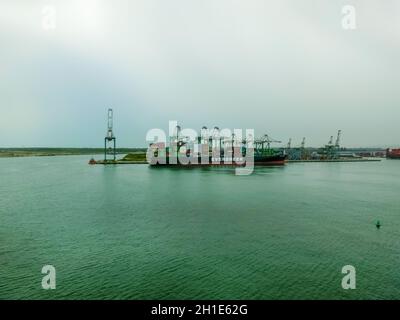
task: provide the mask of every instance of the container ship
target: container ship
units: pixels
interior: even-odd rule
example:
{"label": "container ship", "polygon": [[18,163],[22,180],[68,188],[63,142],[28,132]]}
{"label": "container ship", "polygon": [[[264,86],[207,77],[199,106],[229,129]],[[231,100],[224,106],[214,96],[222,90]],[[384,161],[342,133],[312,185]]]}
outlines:
{"label": "container ship", "polygon": [[[176,157],[174,162],[169,159],[171,159],[167,150],[166,156],[165,163],[158,162],[154,163],[150,163],[150,165],[155,166],[191,166],[189,167],[198,166],[237,166],[235,167],[245,166],[246,157],[234,157],[232,162],[232,157],[224,157],[223,155],[219,158],[209,157],[208,161],[202,163],[202,159],[199,155],[197,159],[197,163],[194,163],[182,164],[179,160],[177,164]],[[286,164],[287,156],[280,152],[271,149],[271,152],[268,154],[254,154],[254,166],[281,166]]]}
{"label": "container ship", "polygon": [[386,157],[390,159],[400,159],[400,149],[387,149],[386,153]]}
{"label": "container ship", "polygon": [[[231,147],[234,145],[233,141],[229,147],[220,145],[220,151],[217,158],[209,148],[208,159],[206,150],[205,162],[200,153],[192,154],[192,157],[189,149],[186,151],[181,149],[186,143],[180,140],[174,142],[178,147],[173,151],[168,147],[158,144],[153,144],[149,146],[154,149],[153,155],[158,159],[164,159],[163,161],[157,160],[150,162],[150,166],[188,166],[192,167],[196,166],[200,167],[213,166],[230,166],[241,167],[246,166],[246,148],[237,146]],[[280,142],[271,140],[266,134],[262,139],[258,139],[254,141],[254,166],[280,166],[285,165],[288,156],[282,151],[274,149],[270,147],[270,142]],[[176,159],[181,157],[192,160],[191,163],[183,164]],[[232,153],[235,156],[232,158]]]}

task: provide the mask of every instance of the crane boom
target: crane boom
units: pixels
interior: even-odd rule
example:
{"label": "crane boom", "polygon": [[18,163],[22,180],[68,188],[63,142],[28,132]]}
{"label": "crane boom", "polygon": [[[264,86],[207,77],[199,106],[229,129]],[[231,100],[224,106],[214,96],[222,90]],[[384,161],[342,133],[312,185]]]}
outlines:
{"label": "crane boom", "polygon": [[338,130],[337,137],[335,145],[336,148],[339,148],[340,144],[341,132],[341,130]]}

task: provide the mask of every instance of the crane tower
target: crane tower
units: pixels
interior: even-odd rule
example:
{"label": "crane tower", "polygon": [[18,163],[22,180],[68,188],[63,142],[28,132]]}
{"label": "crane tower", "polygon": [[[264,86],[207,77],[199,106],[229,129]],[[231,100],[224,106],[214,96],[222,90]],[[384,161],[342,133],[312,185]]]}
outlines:
{"label": "crane tower", "polygon": [[105,162],[109,159],[107,159],[107,155],[112,155],[113,161],[117,160],[116,159],[116,139],[113,132],[113,111],[110,107],[108,110],[107,116],[108,118],[107,123],[108,123],[106,136],[104,140],[104,160]]}

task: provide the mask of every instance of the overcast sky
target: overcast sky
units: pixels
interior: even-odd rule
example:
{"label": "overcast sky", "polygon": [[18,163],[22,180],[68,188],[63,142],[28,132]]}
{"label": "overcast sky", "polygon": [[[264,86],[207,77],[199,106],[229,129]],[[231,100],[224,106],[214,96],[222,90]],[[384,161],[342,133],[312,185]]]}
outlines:
{"label": "overcast sky", "polygon": [[[145,133],[152,128],[168,128],[168,120],[177,120],[183,127],[198,128],[202,126],[226,128],[254,128],[257,136],[266,133],[285,142],[292,136],[294,145],[299,145],[304,135],[308,145],[317,146],[327,143],[330,136],[343,129],[343,146],[400,145],[400,1],[396,0],[293,0],[289,1],[247,0],[81,0],[17,0],[0,0],[0,147],[44,146],[55,147],[101,147],[106,133],[106,112],[108,107],[114,108],[117,145],[127,147],[146,146]],[[356,30],[344,30],[342,24],[342,7],[349,4],[356,8]]]}

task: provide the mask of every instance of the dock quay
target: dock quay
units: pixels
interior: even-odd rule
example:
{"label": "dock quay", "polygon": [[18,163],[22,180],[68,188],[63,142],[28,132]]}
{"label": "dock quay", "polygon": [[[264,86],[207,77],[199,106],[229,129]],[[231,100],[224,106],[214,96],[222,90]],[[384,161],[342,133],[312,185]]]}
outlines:
{"label": "dock quay", "polygon": [[130,164],[148,164],[148,162],[146,161],[132,161],[114,160],[96,160],[95,163],[90,163],[93,164],[109,165]]}
{"label": "dock quay", "polygon": [[[298,160],[286,160],[287,163],[317,163],[346,162],[346,163],[353,162],[378,162],[383,160],[380,158],[361,158],[359,159],[326,159],[322,160],[320,159]],[[140,161],[115,160],[114,160],[96,160],[90,164],[110,165],[129,164],[149,164],[147,163],[149,162],[140,160]]]}
{"label": "dock quay", "polygon": [[288,163],[305,163],[316,162],[320,163],[333,162],[378,162],[382,160],[383,159],[377,158],[372,159],[370,158],[362,158],[360,159],[326,159],[322,160],[318,159],[296,160],[287,160]]}

